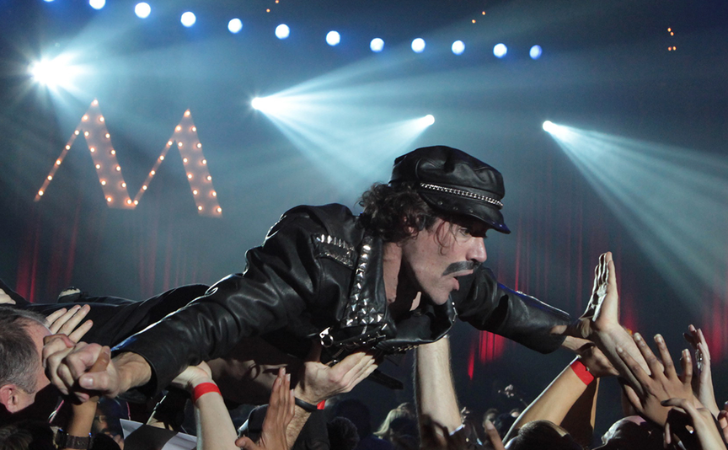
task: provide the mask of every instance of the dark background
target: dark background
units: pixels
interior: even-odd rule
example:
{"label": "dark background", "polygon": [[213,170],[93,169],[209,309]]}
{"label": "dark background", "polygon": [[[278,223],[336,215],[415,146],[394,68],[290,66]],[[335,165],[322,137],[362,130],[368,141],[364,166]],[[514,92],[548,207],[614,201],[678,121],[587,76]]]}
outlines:
{"label": "dark background", "polygon": [[[662,332],[676,357],[683,344],[680,335],[691,322],[705,327],[713,351],[718,402],[728,399],[723,383],[728,336],[724,329],[726,266],[716,264],[714,282],[677,285],[639,246],[640,236],[627,231],[621,218],[541,127],[543,120],[683,150],[693,155],[723,161],[728,134],[726,76],[728,2],[720,1],[407,1],[152,1],[152,15],[144,21],[133,15],[133,2],[111,0],[98,12],[82,1],[1,0],[0,9],[0,277],[34,302],[51,302],[62,288],[73,284],[90,293],[141,299],[184,282],[212,283],[226,274],[243,270],[245,250],[260,243],[268,229],[287,208],[300,204],[342,203],[356,209],[357,196],[373,181],[386,181],[392,158],[418,146],[446,144],[468,151],[502,171],[506,183],[505,216],[513,234],[488,236],[488,263],[502,282],[578,315],[588,297],[598,255],[610,249],[616,255],[624,324],[647,335]],[[135,210],[107,209],[84,138],[77,139],[41,202],[32,201],[37,191],[92,100],[97,98],[132,197],[187,109],[191,110],[223,212],[222,219],[198,216],[178,153],[173,148]],[[345,146],[325,166],[284,135],[270,119],[249,107],[251,97],[269,95],[313,80],[332,116],[356,112],[382,124],[433,114],[438,120],[406,148],[379,146],[371,154]],[[531,401],[572,358],[565,351],[545,357],[459,323],[453,334],[453,366],[461,403],[481,412],[491,405],[511,406],[494,391],[511,382]],[[34,60],[71,52],[89,70],[71,88],[54,91],[32,83],[27,68]],[[412,397],[411,386],[397,394],[366,382],[351,395],[367,400],[379,421],[389,409]],[[600,398],[597,431],[602,432],[619,416],[616,382],[604,382]],[[315,124],[325,130],[350,132],[363,148],[371,137],[333,121]],[[196,12],[198,22],[190,30],[180,26],[179,15],[187,9]],[[285,22],[292,28],[291,38],[281,42],[272,35],[275,25]],[[342,44],[332,49],[322,39],[330,28],[342,33]],[[386,371],[409,379],[410,357]],[[414,37],[427,39],[427,51],[417,56],[408,47]],[[234,36],[225,27],[231,17],[242,18],[244,29]],[[374,36],[385,39],[385,51],[374,55],[367,46]],[[455,57],[448,48],[456,38],[466,42],[466,53]],[[711,239],[720,251],[727,251],[723,225]],[[501,61],[493,56],[492,47],[505,42],[510,51]],[[540,60],[530,60],[527,50],[536,43],[545,49]],[[358,103],[341,100],[341,93],[362,95]],[[691,204],[683,204],[675,220],[692,213]],[[657,232],[663,224],[657,222],[644,233]],[[657,193],[655,205],[671,200]]]}

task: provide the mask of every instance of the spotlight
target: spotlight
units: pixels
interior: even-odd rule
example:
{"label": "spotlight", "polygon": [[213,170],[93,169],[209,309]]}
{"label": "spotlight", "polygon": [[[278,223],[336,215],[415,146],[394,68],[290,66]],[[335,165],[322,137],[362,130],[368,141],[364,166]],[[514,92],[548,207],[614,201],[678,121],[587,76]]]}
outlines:
{"label": "spotlight", "polygon": [[137,4],[136,3],[135,10],[134,8],[135,13],[138,17],[143,19],[148,17],[149,16],[151,12],[151,8],[149,4],[145,2],[141,2]]}
{"label": "spotlight", "polygon": [[459,55],[463,53],[465,49],[465,45],[464,44],[461,40],[458,40],[453,43],[451,48],[453,53],[456,55]]}
{"label": "spotlight", "polygon": [[233,18],[235,19],[230,20],[228,24],[228,29],[231,33],[235,34],[239,33],[242,29],[243,25],[242,21],[238,18]]}
{"label": "spotlight", "polygon": [[43,0],[46,2],[52,2],[55,0]]}
{"label": "spotlight", "polygon": [[339,44],[340,42],[340,34],[336,31],[330,31],[326,36],[326,42],[331,46],[335,46]]}
{"label": "spotlight", "polygon": [[68,85],[75,70],[64,61],[61,56],[53,60],[42,60],[33,64],[29,67],[29,71],[32,76],[33,80],[42,85],[52,88],[61,85]]}
{"label": "spotlight", "polygon": [[503,58],[507,53],[507,48],[505,44],[500,43],[496,45],[495,44],[493,51],[494,56],[498,58]]}
{"label": "spotlight", "polygon": [[105,5],[106,4],[106,0],[89,0],[89,5],[93,8],[97,10],[98,10],[102,9]]}
{"label": "spotlight", "polygon": [[567,128],[553,123],[553,122],[547,120],[542,125],[543,129],[550,134],[558,137],[563,138],[568,134]]}
{"label": "spotlight", "polygon": [[539,45],[535,45],[533,46],[532,46],[529,52],[530,57],[534,60],[539,59],[542,54],[542,49]]}
{"label": "spotlight", "polygon": [[422,120],[425,126],[429,126],[435,123],[435,119],[433,115],[429,114],[422,119]]}
{"label": "spotlight", "polygon": [[269,97],[257,97],[251,100],[251,106],[255,109],[264,113],[269,114],[275,115],[281,111],[286,111],[284,110],[290,109],[290,104],[286,105],[285,99],[278,97],[273,96]]}
{"label": "spotlight", "polygon": [[290,30],[288,26],[285,24],[281,24],[276,27],[275,32],[276,37],[282,40],[288,38],[290,34]]}
{"label": "spotlight", "polygon": [[421,38],[417,38],[412,41],[411,47],[412,49],[415,53],[422,53],[424,50],[426,45],[425,41]]}
{"label": "spotlight", "polygon": [[181,21],[182,25],[186,27],[190,27],[194,25],[196,21],[196,17],[194,13],[188,11],[188,12],[183,13],[181,17]]}
{"label": "spotlight", "polygon": [[384,45],[384,41],[380,38],[376,38],[371,41],[370,45],[370,49],[374,52],[381,52],[383,49]]}

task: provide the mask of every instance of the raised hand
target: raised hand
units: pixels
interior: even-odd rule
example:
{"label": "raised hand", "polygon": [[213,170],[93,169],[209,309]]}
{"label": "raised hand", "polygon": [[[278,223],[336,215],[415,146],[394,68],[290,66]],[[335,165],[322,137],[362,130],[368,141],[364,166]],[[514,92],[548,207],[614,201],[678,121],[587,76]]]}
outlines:
{"label": "raised hand", "polygon": [[54,312],[47,317],[48,327],[52,334],[63,334],[68,335],[72,342],[79,342],[85,334],[90,330],[93,325],[92,320],[87,320],[81,324],[81,322],[91,310],[89,305],[77,305],[68,310],[63,308]]}
{"label": "raised hand", "polygon": [[293,418],[295,410],[295,401],[293,392],[290,388],[290,375],[286,375],[285,368],[281,368],[273,386],[266,415],[263,423],[261,436],[258,442],[255,443],[247,437],[242,437],[236,440],[236,446],[249,450],[289,450],[286,434],[286,429]]}
{"label": "raised hand", "polygon": [[636,333],[633,338],[651,371],[651,375],[647,374],[637,362],[626,352],[618,347],[618,353],[642,389],[636,390],[629,386],[623,386],[629,401],[640,414],[663,426],[670,408],[663,406],[662,402],[671,398],[678,398],[683,399],[695,405],[699,405],[693,394],[691,385],[692,373],[692,364],[689,351],[683,350],[681,363],[683,371],[682,377],[678,376],[675,367],[664,340],[660,335],[654,336],[662,363],[657,358],[642,337]]}
{"label": "raised hand", "polygon": [[[700,405],[682,398],[670,398],[661,403],[666,407],[675,407],[669,411],[665,426],[664,436],[666,448],[675,439],[676,435],[682,436],[688,439],[694,439],[697,435],[697,443],[700,449],[705,450],[725,450],[726,446],[721,431],[717,428],[714,417],[707,409]],[[685,430],[685,425],[691,426],[694,430],[693,436]],[[695,448],[687,444],[685,448]]]}
{"label": "raised hand", "polygon": [[694,350],[696,369],[698,376],[693,378],[693,387],[695,395],[702,404],[710,411],[713,416],[717,417],[720,411],[716,402],[715,397],[711,371],[711,361],[710,352],[702,330],[690,325],[688,332],[683,334],[685,338],[691,345]]}

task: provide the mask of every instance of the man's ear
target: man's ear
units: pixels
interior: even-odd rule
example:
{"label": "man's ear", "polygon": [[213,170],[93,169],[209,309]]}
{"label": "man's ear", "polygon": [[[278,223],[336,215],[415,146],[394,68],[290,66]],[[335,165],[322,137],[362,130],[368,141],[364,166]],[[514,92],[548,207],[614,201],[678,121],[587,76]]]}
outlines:
{"label": "man's ear", "polygon": [[20,401],[18,396],[20,388],[14,384],[7,384],[0,387],[0,403],[5,406],[6,410],[11,413],[17,412],[19,409],[19,405]]}

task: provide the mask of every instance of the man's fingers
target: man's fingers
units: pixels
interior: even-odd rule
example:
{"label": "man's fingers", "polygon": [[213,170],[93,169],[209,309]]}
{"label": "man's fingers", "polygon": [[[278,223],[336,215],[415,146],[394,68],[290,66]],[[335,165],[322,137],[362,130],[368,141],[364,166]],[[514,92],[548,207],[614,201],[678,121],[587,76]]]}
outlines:
{"label": "man's fingers", "polygon": [[689,385],[691,384],[692,380],[693,371],[693,367],[690,352],[689,350],[685,349],[682,353],[681,363],[682,367],[682,380],[684,384]]}
{"label": "man's fingers", "polygon": [[66,311],[52,322],[50,323],[49,328],[53,334],[59,333],[62,326],[69,320],[81,309],[81,305],[75,305]]}
{"label": "man's fingers", "polygon": [[649,368],[653,375],[658,376],[659,374],[663,374],[664,369],[662,365],[656,357],[641,335],[640,333],[634,333],[633,339],[636,344]]}
{"label": "man's fingers", "polygon": [[75,311],[75,313],[71,316],[62,324],[58,332],[69,335],[77,327],[90,311],[90,305],[83,305]]}
{"label": "man's fingers", "polygon": [[48,324],[50,329],[52,324],[60,317],[67,312],[67,308],[62,308],[60,309],[55,311],[46,317],[46,320]]}
{"label": "man's fingers", "polygon": [[77,342],[81,340],[86,333],[93,327],[93,320],[87,320],[79,326],[72,332],[68,336],[73,342]]}
{"label": "man's fingers", "polygon": [[[664,372],[665,376],[671,379],[677,377],[675,366],[665,342],[663,337],[658,333],[654,338],[655,343],[656,343],[662,364],[664,368]],[[653,373],[655,372],[653,369]]]}
{"label": "man's fingers", "polygon": [[[617,347],[617,351],[618,355],[622,360],[630,371],[639,384],[642,386],[642,390],[644,390],[644,386],[648,385],[651,380],[649,376],[643,369],[640,364],[636,361],[634,359],[628,352],[624,351],[621,347]],[[635,341],[637,341],[638,334],[635,334]]]}

